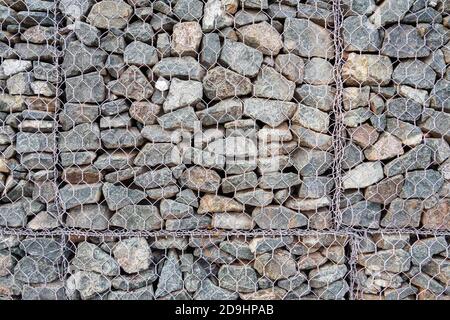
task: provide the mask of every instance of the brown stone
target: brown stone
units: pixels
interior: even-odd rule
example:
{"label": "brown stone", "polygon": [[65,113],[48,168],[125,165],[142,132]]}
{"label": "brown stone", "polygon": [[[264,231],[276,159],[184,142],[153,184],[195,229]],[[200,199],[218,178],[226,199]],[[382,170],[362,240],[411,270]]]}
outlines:
{"label": "brown stone", "polygon": [[223,196],[207,194],[203,196],[200,200],[200,204],[197,212],[200,214],[208,213],[229,212],[243,212],[245,207],[234,199]]}
{"label": "brown stone", "polygon": [[161,106],[152,103],[150,102],[140,101],[138,102],[133,102],[129,110],[130,116],[137,121],[145,125],[150,125],[156,123],[158,113],[161,111]]}
{"label": "brown stone", "polygon": [[434,207],[424,211],[422,217],[422,222],[423,228],[437,230],[443,230],[450,231],[450,214],[449,210],[450,204],[450,199],[443,199]]}
{"label": "brown stone", "polygon": [[63,180],[69,183],[74,184],[91,184],[99,182],[102,180],[102,176],[101,172],[96,169],[92,167],[71,167],[69,168],[65,168],[63,172]]}
{"label": "brown stone", "polygon": [[360,126],[355,128],[349,128],[347,129],[351,140],[358,145],[363,148],[369,147],[370,146],[374,144],[377,140],[379,136],[379,134],[374,127],[373,127],[368,124],[364,124]]}
{"label": "brown stone", "polygon": [[404,178],[401,174],[393,177],[387,178],[379,182],[378,184],[368,187],[365,192],[365,199],[371,202],[379,203],[384,204],[388,204],[398,197],[401,191],[403,186]]}

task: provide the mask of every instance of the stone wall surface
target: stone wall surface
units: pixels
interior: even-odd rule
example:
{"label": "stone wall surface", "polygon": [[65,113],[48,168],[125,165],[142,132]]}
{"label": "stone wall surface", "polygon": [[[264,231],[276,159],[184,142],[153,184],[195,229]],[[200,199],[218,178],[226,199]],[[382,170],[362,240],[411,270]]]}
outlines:
{"label": "stone wall surface", "polygon": [[450,259],[450,120],[449,81],[450,50],[449,1],[441,0],[189,0],[0,0],[0,299],[177,299],[182,300],[233,299],[450,299]]}

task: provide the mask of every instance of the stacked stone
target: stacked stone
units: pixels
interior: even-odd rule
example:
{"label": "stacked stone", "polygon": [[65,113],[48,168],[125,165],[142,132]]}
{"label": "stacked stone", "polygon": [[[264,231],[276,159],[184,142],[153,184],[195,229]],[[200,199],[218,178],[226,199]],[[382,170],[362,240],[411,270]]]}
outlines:
{"label": "stacked stone", "polygon": [[66,295],[65,291],[65,274],[63,265],[67,251],[64,243],[60,237],[36,237],[34,236],[22,237],[15,235],[0,235],[0,299],[10,299],[19,297],[25,300],[60,300],[65,299]]}
{"label": "stacked stone", "polygon": [[55,2],[39,1],[2,1],[0,5],[0,117],[1,121],[0,134],[0,226],[8,228],[26,227],[33,230],[39,230],[58,227],[60,223],[55,202],[57,188],[55,181],[57,177],[55,152],[56,144],[55,130],[57,126],[55,115],[57,107],[56,93],[58,80],[58,72],[55,63],[58,55],[55,24],[58,19],[54,14]]}
{"label": "stacked stone", "polygon": [[148,300],[152,299],[165,300],[231,300],[242,299],[246,300],[265,299],[342,299],[349,289],[346,279],[348,269],[345,248],[348,237],[329,234],[312,234],[299,237],[259,237],[249,238],[217,236],[203,237],[163,237],[155,239],[136,238],[106,239],[93,238],[73,240],[73,255],[70,259],[70,270],[66,285],[68,299]]}
{"label": "stacked stone", "polygon": [[450,267],[448,237],[440,236],[435,237],[419,236],[402,233],[393,233],[387,234],[379,233],[360,241],[358,248],[357,263],[358,268],[356,278],[356,299],[408,300],[415,299],[423,300],[450,299],[449,283]]}
{"label": "stacked stone", "polygon": [[286,1],[269,3],[265,0],[240,1],[236,0],[128,1],[105,1],[94,2],[84,1],[76,11],[71,2],[62,1],[59,7],[66,19],[64,34],[64,56],[61,67],[65,83],[65,104],[59,118],[61,129],[58,146],[63,170],[60,192],[63,208],[67,211],[66,226],[94,230],[117,229],[148,231],[163,229],[174,231],[210,228],[232,230],[309,228],[322,230],[331,228],[330,193],[334,186],[331,176],[332,155],[331,114],[335,94],[333,65],[334,47],[331,30],[332,26],[331,2],[322,2],[319,10],[313,5]]}
{"label": "stacked stone", "polygon": [[446,231],[450,231],[449,200],[450,131],[449,76],[449,42],[450,38],[449,21],[450,9],[446,1],[387,0],[377,5],[372,1],[347,1],[342,29],[344,49],[344,61],[342,76],[344,82],[343,101],[344,112],[343,119],[347,137],[342,160],[344,192],[341,203],[342,225],[357,228],[409,228]]}

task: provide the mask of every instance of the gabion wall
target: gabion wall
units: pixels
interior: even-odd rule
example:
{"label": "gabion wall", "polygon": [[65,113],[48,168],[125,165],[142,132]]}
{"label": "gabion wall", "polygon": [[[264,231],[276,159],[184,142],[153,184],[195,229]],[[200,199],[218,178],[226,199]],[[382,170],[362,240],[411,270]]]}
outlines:
{"label": "gabion wall", "polygon": [[449,0],[135,0],[0,0],[0,193],[0,297],[6,299],[293,299],[450,299],[450,194],[450,72]]}

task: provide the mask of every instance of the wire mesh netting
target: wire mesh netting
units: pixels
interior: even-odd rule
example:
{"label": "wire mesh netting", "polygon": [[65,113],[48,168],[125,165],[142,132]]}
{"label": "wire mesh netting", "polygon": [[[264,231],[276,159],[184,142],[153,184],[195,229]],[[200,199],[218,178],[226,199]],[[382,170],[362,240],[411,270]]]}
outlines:
{"label": "wire mesh netting", "polygon": [[0,203],[0,299],[176,299],[180,300],[257,299],[450,299],[449,282],[450,219],[449,208],[450,167],[449,2],[442,0],[99,0],[0,0]]}

